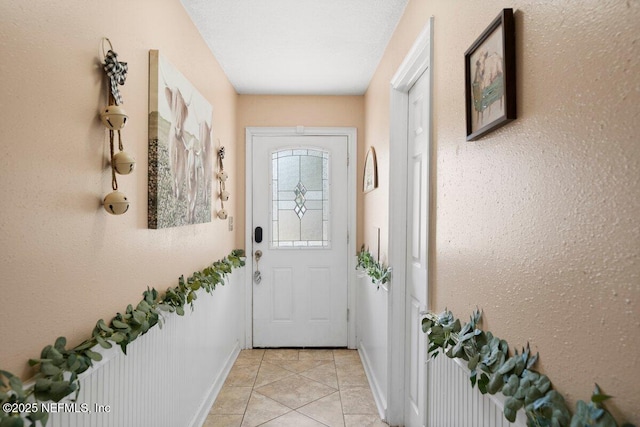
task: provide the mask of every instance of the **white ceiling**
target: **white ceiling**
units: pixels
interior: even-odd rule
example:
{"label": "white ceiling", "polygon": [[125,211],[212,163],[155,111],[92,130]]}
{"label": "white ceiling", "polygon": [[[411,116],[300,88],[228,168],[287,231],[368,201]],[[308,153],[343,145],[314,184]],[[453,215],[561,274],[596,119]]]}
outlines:
{"label": "white ceiling", "polygon": [[332,95],[359,95],[364,93],[405,8],[407,0],[180,0],[238,93],[251,94],[305,95],[309,94]]}

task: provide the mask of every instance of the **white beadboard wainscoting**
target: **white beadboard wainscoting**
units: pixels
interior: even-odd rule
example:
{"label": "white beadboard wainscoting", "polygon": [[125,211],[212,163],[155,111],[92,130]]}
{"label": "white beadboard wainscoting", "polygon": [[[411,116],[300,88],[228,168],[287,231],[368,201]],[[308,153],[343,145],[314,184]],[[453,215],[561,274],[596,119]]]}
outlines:
{"label": "white beadboard wainscoting", "polygon": [[503,415],[503,405],[505,397],[500,393],[496,395],[482,395],[477,387],[471,388],[469,377],[469,371],[466,366],[466,362],[451,359],[441,353],[438,357],[430,359],[427,365],[428,386],[427,397],[427,427],[505,427],[509,426],[526,427],[526,417],[523,410],[519,411],[515,423],[509,423]]}
{"label": "white beadboard wainscoting", "polygon": [[103,354],[103,360],[81,375],[81,389],[74,408],[69,398],[61,401],[69,406],[57,405],[61,412],[50,414],[49,427],[201,427],[216,397],[244,342],[244,269],[237,269],[228,277],[226,286],[218,286],[211,295],[200,290],[192,312],[187,304],[184,316],[162,312],[165,319],[162,329],[157,325],[128,346],[126,356],[117,345],[107,351],[98,347],[94,350]]}
{"label": "white beadboard wainscoting", "polygon": [[388,371],[388,300],[389,294],[387,289],[383,287],[378,288],[373,284],[368,276],[362,276],[357,279],[357,325],[356,329],[357,347],[375,399],[381,418],[385,418],[387,409]]}
{"label": "white beadboard wainscoting", "polygon": [[[515,423],[510,423],[504,418],[503,411],[504,396],[500,393],[494,396],[481,394],[476,387],[471,388],[466,362],[451,359],[440,353],[439,357],[428,359],[426,372],[427,378],[426,427],[526,427],[526,416],[521,409]],[[388,369],[389,356],[388,341],[388,329],[389,291],[384,287],[377,288],[366,275],[357,279],[357,331],[357,345],[381,418],[385,419],[388,409],[389,374]],[[426,336],[420,327],[415,330],[426,340]]]}

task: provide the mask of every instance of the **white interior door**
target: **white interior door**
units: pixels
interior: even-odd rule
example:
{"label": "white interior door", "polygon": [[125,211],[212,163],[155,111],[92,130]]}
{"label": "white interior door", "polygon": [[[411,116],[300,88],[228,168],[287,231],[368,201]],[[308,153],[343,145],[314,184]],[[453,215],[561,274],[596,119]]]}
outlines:
{"label": "white interior door", "polygon": [[[252,223],[253,237],[253,271],[259,271],[260,279],[253,282],[253,347],[347,347],[348,245],[348,188],[347,184],[348,140],[344,135],[321,136],[303,135],[265,136],[255,135],[251,140],[252,166],[252,217],[247,219]],[[262,239],[258,243],[260,231],[256,232],[257,227],[262,228]],[[261,256],[256,263],[255,252],[261,250]]]}
{"label": "white interior door", "polygon": [[406,390],[405,425],[411,427],[425,425],[426,421],[426,388],[425,365],[427,353],[425,337],[421,329],[421,312],[427,308],[428,241],[429,155],[429,75],[426,71],[416,82],[409,92],[408,120],[407,223],[408,229],[406,255],[407,262],[406,323],[405,384]]}

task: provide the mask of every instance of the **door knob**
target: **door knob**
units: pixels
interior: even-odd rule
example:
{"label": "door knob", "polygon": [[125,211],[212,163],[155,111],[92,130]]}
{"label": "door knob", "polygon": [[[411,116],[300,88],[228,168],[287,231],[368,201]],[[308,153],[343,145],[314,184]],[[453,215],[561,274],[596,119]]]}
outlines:
{"label": "door knob", "polygon": [[258,285],[261,281],[261,273],[258,266],[260,258],[262,257],[262,251],[257,249],[254,253],[254,255],[256,263],[256,269],[254,273],[254,282]]}

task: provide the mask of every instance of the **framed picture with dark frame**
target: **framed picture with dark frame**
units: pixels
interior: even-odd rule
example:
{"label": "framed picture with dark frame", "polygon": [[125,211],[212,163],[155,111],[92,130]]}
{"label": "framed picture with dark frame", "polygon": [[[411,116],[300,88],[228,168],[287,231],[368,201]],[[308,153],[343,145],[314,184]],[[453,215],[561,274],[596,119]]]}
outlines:
{"label": "framed picture with dark frame", "polygon": [[466,106],[466,141],[475,140],[517,118],[516,105],[516,72],[515,49],[515,27],[513,13],[513,9],[508,8],[503,10],[475,41],[465,53],[465,84]]}

